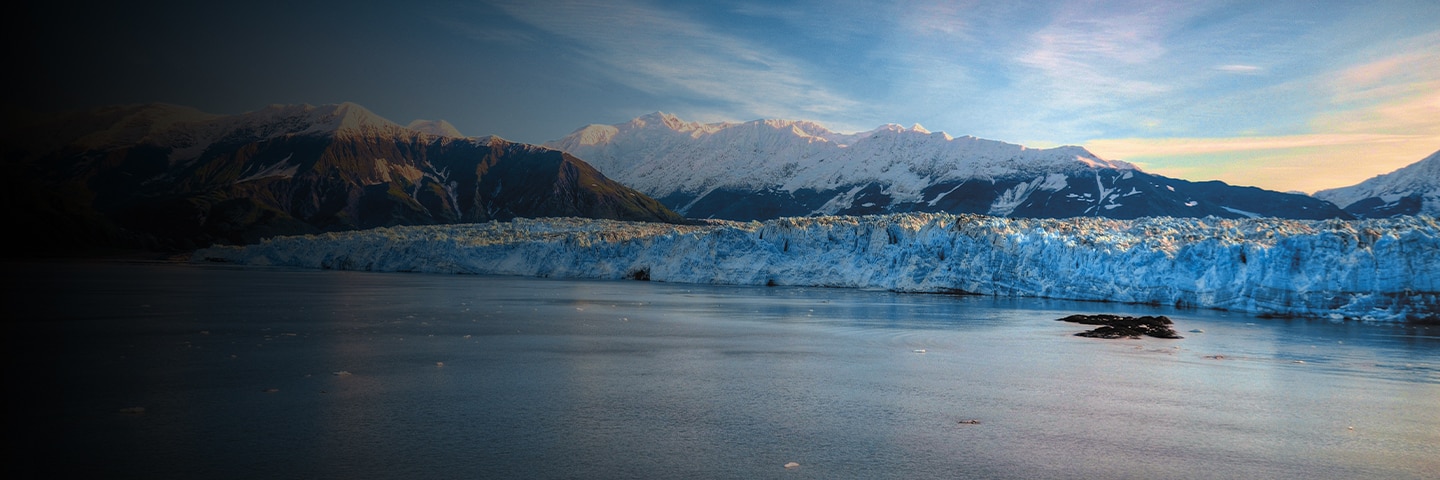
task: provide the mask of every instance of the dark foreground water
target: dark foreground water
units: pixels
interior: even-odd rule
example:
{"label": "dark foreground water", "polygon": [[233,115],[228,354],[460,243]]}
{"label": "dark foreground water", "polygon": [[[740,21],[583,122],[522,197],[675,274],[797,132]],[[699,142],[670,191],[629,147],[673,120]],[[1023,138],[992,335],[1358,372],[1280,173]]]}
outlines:
{"label": "dark foreground water", "polygon": [[[8,437],[22,440],[9,469],[47,479],[78,473],[88,478],[1388,478],[1433,478],[1440,469],[1440,329],[1255,318],[1239,315],[1106,304],[925,295],[831,289],[700,286],[657,283],[124,264],[7,264],[7,380],[11,394]],[[1072,313],[1166,314],[1186,339],[1099,340],[1072,336],[1086,327],[1053,320]]]}

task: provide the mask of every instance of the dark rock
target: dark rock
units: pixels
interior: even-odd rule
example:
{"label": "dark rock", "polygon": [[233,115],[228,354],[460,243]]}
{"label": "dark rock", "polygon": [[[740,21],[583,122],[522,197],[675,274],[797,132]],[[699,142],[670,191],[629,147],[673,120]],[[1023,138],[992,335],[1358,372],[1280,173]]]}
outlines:
{"label": "dark rock", "polygon": [[627,278],[639,281],[650,281],[650,267],[645,267],[630,272],[627,274]]}
{"label": "dark rock", "polygon": [[1176,339],[1181,338],[1172,327],[1173,323],[1167,316],[1148,316],[1134,317],[1104,314],[1097,315],[1072,315],[1057,320],[1062,321],[1090,325],[1100,325],[1099,328],[1075,334],[1083,337],[1112,339],[1125,338],[1138,338],[1143,335],[1159,338]]}
{"label": "dark rock", "polygon": [[20,239],[27,248],[11,249],[5,255],[58,254],[83,248],[119,248],[158,251],[187,251],[216,244],[252,244],[269,237],[405,225],[459,224],[541,217],[579,217],[679,223],[689,222],[657,201],[609,178],[579,158],[560,151],[491,137],[441,137],[393,125],[365,129],[335,126],[337,115],[366,114],[359,106],[276,107],[235,116],[193,121],[194,110],[154,104],[114,107],[16,122],[0,132],[8,174],[28,181],[6,189],[7,223],[32,234]]}

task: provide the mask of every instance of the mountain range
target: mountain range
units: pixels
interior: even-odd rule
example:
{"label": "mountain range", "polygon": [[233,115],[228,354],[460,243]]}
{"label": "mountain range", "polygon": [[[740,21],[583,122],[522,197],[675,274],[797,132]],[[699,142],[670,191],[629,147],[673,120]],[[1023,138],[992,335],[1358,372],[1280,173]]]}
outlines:
{"label": "mountain range", "polygon": [[918,125],[907,128],[892,124],[856,134],[839,134],[813,122],[778,120],[700,124],[657,112],[617,125],[589,125],[546,145],[581,157],[610,176],[653,197],[687,217],[756,220],[788,216],[843,215],[914,212],[978,213],[996,216],[1057,218],[1091,216],[1125,219],[1153,216],[1196,217],[1275,217],[1295,219],[1350,218],[1349,214],[1327,201],[1304,195],[1228,185],[1219,181],[1193,182],[1148,173],[1126,162],[1102,159],[1079,146],[1037,149],[996,141],[929,131]]}
{"label": "mountain range", "polygon": [[1363,218],[1385,218],[1403,215],[1423,214],[1433,216],[1440,216],[1440,150],[1422,160],[1390,173],[1377,176],[1353,186],[1323,190],[1315,193],[1315,197],[1320,198],[1341,206],[1349,213]]}
{"label": "mountain range", "polygon": [[251,243],[271,235],[322,232],[397,225],[479,222],[524,217],[570,216],[678,223],[685,220],[653,199],[611,180],[581,160],[561,151],[489,137],[464,137],[445,121],[417,121],[403,127],[352,103],[334,105],[277,105],[238,115],[210,115],[190,108],[159,104],[113,107],[30,120],[6,129],[5,158],[10,170],[24,175],[30,183],[8,191],[12,205],[31,205],[18,212],[17,222],[43,232],[36,247],[135,246],[157,249],[190,249],[215,243]]}
{"label": "mountain range", "polygon": [[555,216],[680,223],[692,218],[763,220],[781,217],[919,212],[973,213],[1007,217],[1274,217],[1294,219],[1348,218],[1440,213],[1440,152],[1416,164],[1354,186],[1318,192],[1315,196],[1156,176],[1126,162],[1103,159],[1076,145],[1042,149],[891,124],[854,134],[835,133],[814,122],[782,120],[701,124],[658,112],[616,125],[590,125],[542,146],[512,142],[496,137],[466,137],[444,120],[417,120],[401,126],[352,103],[333,105],[276,105],[237,115],[217,115],[167,104],[118,106],[7,121],[3,147],[5,166],[25,181],[0,193],[12,208],[11,224],[40,233],[26,237],[34,248],[61,251],[90,245],[185,250],[217,243],[247,244],[273,235],[338,231],[386,226],[463,223]]}

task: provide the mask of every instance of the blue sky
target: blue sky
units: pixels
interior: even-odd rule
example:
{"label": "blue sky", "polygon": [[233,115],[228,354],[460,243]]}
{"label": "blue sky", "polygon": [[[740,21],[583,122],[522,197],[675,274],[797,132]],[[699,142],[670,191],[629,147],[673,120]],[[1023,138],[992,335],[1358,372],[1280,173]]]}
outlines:
{"label": "blue sky", "polygon": [[590,123],[618,123],[656,110],[703,122],[778,118],[814,120],[845,133],[895,123],[1040,147],[1078,143],[1106,158],[1133,161],[1149,171],[1182,178],[1305,191],[1348,185],[1416,161],[1440,148],[1440,3],[1433,0],[1362,2],[1088,2],[742,1],[663,2],[612,0],[608,1],[266,2],[149,2],[145,6],[35,4],[7,21],[12,64],[35,65],[10,103],[39,110],[155,101],[189,105],[214,113],[241,113],[271,104],[356,102],[392,120],[446,119],[468,135],[496,134],[515,141],[543,143]]}

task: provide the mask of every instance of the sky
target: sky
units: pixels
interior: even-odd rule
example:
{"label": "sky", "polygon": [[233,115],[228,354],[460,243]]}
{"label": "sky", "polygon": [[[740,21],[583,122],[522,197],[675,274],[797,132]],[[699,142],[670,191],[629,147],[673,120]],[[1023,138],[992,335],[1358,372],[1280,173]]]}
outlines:
{"label": "sky", "polygon": [[7,113],[91,108],[104,105],[164,102],[230,115],[275,104],[355,102],[394,122],[443,118],[468,135],[494,135],[531,144],[557,139],[587,124],[614,124],[660,110],[690,121],[811,120],[846,134],[893,123],[1038,147],[1081,144],[1103,158],[1129,161],[1159,175],[1303,192],[1350,185],[1420,160],[1440,148],[1440,1],[1407,1],[955,2],[897,1],[642,1],[187,1],[160,0],[147,2],[31,2],[4,19],[8,53]]}

